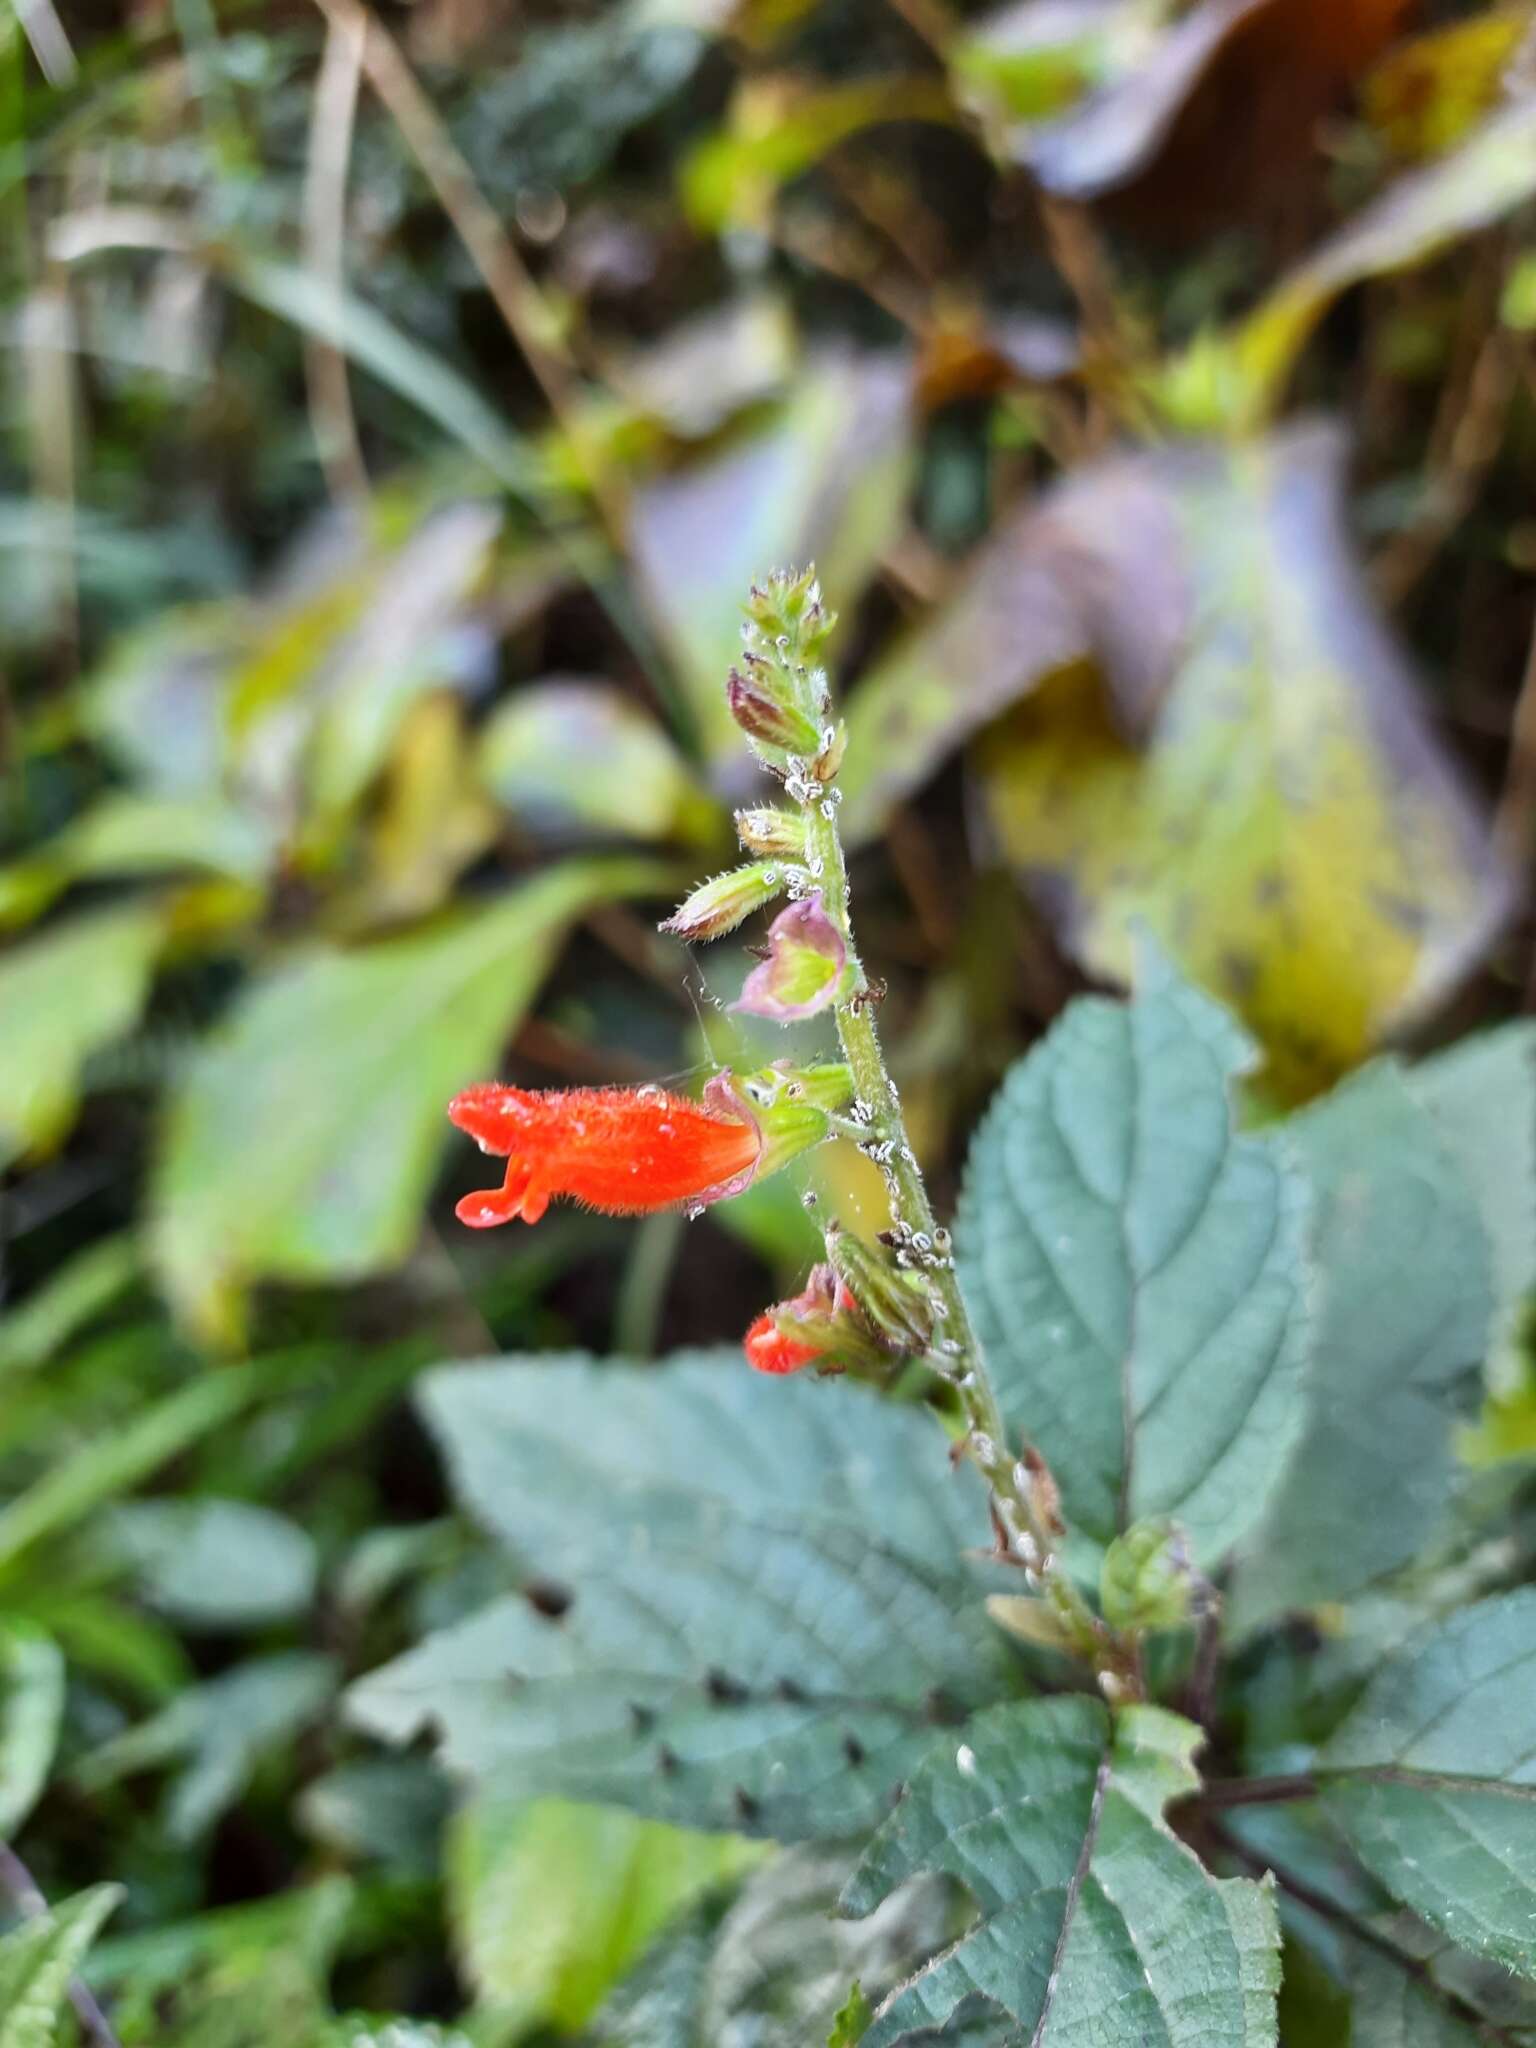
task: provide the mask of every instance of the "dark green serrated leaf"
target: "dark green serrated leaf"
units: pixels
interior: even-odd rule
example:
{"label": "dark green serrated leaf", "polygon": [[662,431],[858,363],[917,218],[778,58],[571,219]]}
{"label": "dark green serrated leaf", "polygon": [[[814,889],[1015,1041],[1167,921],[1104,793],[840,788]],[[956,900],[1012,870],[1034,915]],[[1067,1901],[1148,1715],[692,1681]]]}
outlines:
{"label": "dark green serrated leaf", "polygon": [[422,1381],[421,1405],[447,1459],[457,1497],[493,1534],[558,1570],[574,1556],[608,1558],[619,1530],[664,1519],[707,1533],[726,1507],[749,1520],[794,1529],[832,1524],[857,1532],[878,1531],[882,1544],[938,1571],[960,1571],[954,1554],[986,1538],[986,1503],[968,1468],[952,1471],[931,1422],[854,1386],[795,1381],[773,1387],[743,1368],[739,1351],[677,1355],[660,1369],[631,1370],[574,1355],[444,1366]]}
{"label": "dark green serrated leaf", "polygon": [[932,1419],[848,1385],[766,1382],[729,1352],[636,1373],[570,1361],[447,1368],[432,1378],[427,1403],[464,1499],[539,1571],[575,1598],[558,1620],[524,1600],[506,1599],[427,1641],[352,1690],[353,1718],[388,1741],[406,1741],[436,1722],[451,1766],[507,1790],[609,1801],[673,1822],[791,1839],[842,1836],[873,1824],[943,1728],[1015,1689],[1016,1670],[959,1550],[986,1526],[984,1503],[970,1478],[952,1474]]}
{"label": "dark green serrated leaf", "polygon": [[1319,1758],[1325,1805],[1369,1870],[1392,1894],[1466,1950],[1536,1980],[1536,1588],[1485,1600],[1427,1627],[1385,1663]]}
{"label": "dark green serrated leaf", "polygon": [[1249,1062],[1249,1045],[1221,1009],[1178,980],[1161,956],[1150,953],[1133,1003],[1078,1002],[1005,1082],[973,1144],[955,1237],[961,1278],[1008,1417],[1041,1446],[1061,1484],[1066,1517],[1102,1544],[1146,1516],[1172,1515],[1188,1530],[1194,1560],[1210,1565],[1254,1524],[1300,1427],[1296,1401],[1308,1330],[1302,1242],[1305,1188],[1274,1142],[1235,1133],[1228,1087]]}
{"label": "dark green serrated leaf", "polygon": [[1157,1708],[1129,1708],[1114,1722],[1100,1703],[1078,1696],[1011,1705],[977,1718],[959,1746],[933,1752],[869,1848],[843,1895],[844,1911],[867,1913],[898,1883],[921,1871],[941,1870],[964,1881],[981,1913],[968,1933],[881,2004],[863,2048],[886,2048],[924,2026],[943,2025],[972,1993],[986,1997],[1015,2023],[1006,2041],[1036,2048],[1137,2048],[1154,2039],[1170,2048],[1256,2048],[1275,2040],[1278,1930],[1271,1893],[1245,1879],[1214,1881],[1162,1821],[1165,1805],[1199,1785],[1189,1758],[1203,1737],[1193,1725]]}
{"label": "dark green serrated leaf", "polygon": [[1314,1189],[1315,1332],[1301,1443],[1235,1580],[1229,1609],[1235,1626],[1249,1626],[1290,1606],[1345,1598],[1413,1558],[1443,1521],[1453,1463],[1452,1430],[1472,1395],[1469,1373],[1482,1354],[1492,1311],[1486,1240],[1476,1205],[1428,1115],[1417,1105],[1395,1066],[1377,1065],[1289,1125],[1296,1153]]}
{"label": "dark green serrated leaf", "polygon": [[1495,1299],[1488,1368],[1489,1385],[1497,1392],[1512,1392],[1522,1380],[1520,1328],[1524,1306],[1536,1285],[1536,1023],[1521,1021],[1472,1038],[1410,1070],[1405,1078],[1412,1095],[1430,1114],[1443,1143],[1460,1166],[1489,1238]]}

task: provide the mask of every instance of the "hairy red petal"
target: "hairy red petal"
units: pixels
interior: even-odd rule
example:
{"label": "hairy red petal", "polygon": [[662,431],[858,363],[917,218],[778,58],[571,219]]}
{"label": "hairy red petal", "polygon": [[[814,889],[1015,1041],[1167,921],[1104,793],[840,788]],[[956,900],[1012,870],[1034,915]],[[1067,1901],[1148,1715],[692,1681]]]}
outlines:
{"label": "hairy red petal", "polygon": [[757,1317],[743,1339],[747,1362],[757,1371],[777,1375],[792,1373],[814,1362],[822,1354],[815,1348],[786,1337],[775,1327],[772,1312]]}
{"label": "hairy red petal", "polygon": [[483,1084],[460,1093],[449,1106],[449,1117],[486,1151],[508,1158],[505,1185],[499,1190],[465,1196],[455,1212],[470,1227],[487,1227],[516,1217],[536,1222],[553,1196],[563,1195],[610,1214],[641,1213],[716,1199],[739,1190],[751,1177],[763,1144],[758,1127],[744,1119],[725,1117],[655,1088],[533,1091]]}

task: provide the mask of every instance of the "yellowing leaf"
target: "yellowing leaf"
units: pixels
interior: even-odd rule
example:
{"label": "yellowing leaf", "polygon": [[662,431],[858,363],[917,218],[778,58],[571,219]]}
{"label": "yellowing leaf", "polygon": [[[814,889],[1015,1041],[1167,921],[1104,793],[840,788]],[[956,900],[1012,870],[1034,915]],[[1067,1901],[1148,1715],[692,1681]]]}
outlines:
{"label": "yellowing leaf", "polygon": [[1499,97],[1507,67],[1532,19],[1528,5],[1497,6],[1468,20],[1453,22],[1413,37],[1388,53],[1365,81],[1361,103],[1366,118],[1400,157],[1432,158],[1461,140],[1474,123],[1493,109]]}
{"label": "yellowing leaf", "polygon": [[1060,670],[992,736],[983,755],[987,807],[1005,854],[1028,878],[1091,973],[1129,980],[1134,929],[1149,927],[1192,974],[1232,1003],[1270,1051],[1272,1081],[1285,1095],[1303,1096],[1361,1058],[1385,1032],[1441,997],[1483,951],[1509,902],[1509,885],[1478,813],[1429,729],[1404,658],[1371,607],[1341,527],[1339,438],[1312,425],[1265,444],[1128,458],[1099,477],[1164,492],[1176,518],[1177,552],[1164,571],[1189,589],[1188,636],[1142,741],[1129,738],[1099,675],[1085,662]]}

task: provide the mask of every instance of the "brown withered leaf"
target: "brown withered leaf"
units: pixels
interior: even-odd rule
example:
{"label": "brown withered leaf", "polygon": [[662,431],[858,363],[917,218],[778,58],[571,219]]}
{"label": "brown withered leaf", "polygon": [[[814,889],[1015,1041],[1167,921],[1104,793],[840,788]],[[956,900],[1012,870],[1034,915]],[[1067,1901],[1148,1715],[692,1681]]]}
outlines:
{"label": "brown withered leaf", "polygon": [[1402,17],[1408,0],[1205,0],[1190,8],[1148,6],[1144,0],[1028,0],[979,25],[949,53],[959,79],[979,90],[983,112],[1002,125],[1010,151],[1056,196],[1084,201],[1128,186],[1156,168],[1156,183],[1143,195],[1153,216],[1226,213],[1240,209],[1287,158],[1311,150],[1313,123],[1344,81],[1375,57]]}
{"label": "brown withered leaf", "polygon": [[1179,531],[1173,505],[1151,468],[1139,459],[1113,461],[1084,469],[1003,525],[979,552],[963,584],[930,622],[897,646],[856,691],[848,713],[849,739],[842,776],[848,829],[855,840],[875,834],[897,800],[924,782],[942,757],[1048,676],[1095,659],[1113,689],[1116,720],[1129,739],[1145,732],[1187,635],[1191,592],[1177,566]]}

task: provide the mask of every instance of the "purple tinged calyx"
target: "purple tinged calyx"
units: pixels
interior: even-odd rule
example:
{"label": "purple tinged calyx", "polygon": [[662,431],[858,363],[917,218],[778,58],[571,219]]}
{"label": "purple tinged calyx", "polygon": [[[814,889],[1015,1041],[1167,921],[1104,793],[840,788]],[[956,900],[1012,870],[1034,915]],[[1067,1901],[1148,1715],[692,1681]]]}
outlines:
{"label": "purple tinged calyx", "polygon": [[786,1024],[815,1016],[835,1001],[847,963],[847,947],[841,933],[826,912],[820,890],[790,904],[775,918],[768,933],[768,955],[748,976],[738,1001],[731,1007],[737,1011]]}

